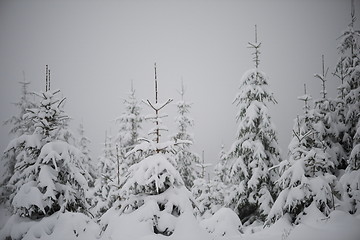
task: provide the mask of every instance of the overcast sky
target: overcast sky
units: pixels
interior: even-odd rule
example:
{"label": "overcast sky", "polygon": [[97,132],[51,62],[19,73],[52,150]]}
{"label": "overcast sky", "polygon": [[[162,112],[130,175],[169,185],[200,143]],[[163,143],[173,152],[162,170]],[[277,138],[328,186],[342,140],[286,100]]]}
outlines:
{"label": "overcast sky", "polygon": [[[195,127],[189,130],[195,134],[193,150],[199,153],[204,149],[206,161],[216,161],[222,144],[228,149],[235,138],[236,128],[235,116],[237,111],[232,102],[238,90],[242,74],[253,66],[251,50],[247,48],[247,42],[254,41],[254,25],[258,24],[258,38],[262,43],[260,69],[269,76],[269,87],[278,101],[278,105],[269,105],[271,115],[278,132],[279,143],[284,155],[286,155],[294,118],[302,112],[302,104],[296,97],[303,94],[303,83],[307,84],[309,93],[315,98],[320,97],[320,81],[312,77],[316,73],[321,73],[321,55],[325,53],[325,65],[329,67],[328,82],[329,97],[334,97],[339,82],[330,75],[339,57],[337,50],[338,38],[350,21],[350,0],[313,0],[295,1],[291,0],[261,1],[175,1],[171,0],[139,1],[20,1],[0,0],[0,121],[3,122],[19,111],[10,103],[19,101],[20,89],[18,82],[22,80],[24,71],[27,80],[31,82],[30,91],[41,91],[45,90],[45,64],[50,65],[52,89],[60,89],[67,100],[65,110],[73,119],[71,125],[74,131],[83,118],[86,134],[90,138],[93,157],[98,157],[104,140],[105,131],[111,131],[115,135],[114,119],[123,112],[122,98],[126,98],[132,79],[139,99],[154,99],[153,82],[153,64],[157,62],[160,101],[170,98],[179,99],[178,91],[182,78],[187,90],[184,98],[193,103],[191,114],[195,121]],[[169,134],[175,134],[174,120],[176,108],[174,103],[163,110],[170,115],[166,122],[170,130]],[[0,150],[4,150],[10,139],[8,126],[0,126]],[[359,2],[355,1],[357,17],[360,11]],[[150,109],[143,105],[144,114],[150,113]]]}

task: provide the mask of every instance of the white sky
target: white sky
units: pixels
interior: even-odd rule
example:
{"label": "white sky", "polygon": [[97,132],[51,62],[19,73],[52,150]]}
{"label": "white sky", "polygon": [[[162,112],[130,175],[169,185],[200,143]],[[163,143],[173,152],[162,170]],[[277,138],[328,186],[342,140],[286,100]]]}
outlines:
{"label": "white sky", "polygon": [[[82,118],[87,136],[92,140],[91,149],[94,157],[99,156],[106,130],[116,133],[113,120],[123,112],[122,98],[126,97],[132,79],[139,99],[154,99],[153,84],[153,64],[157,61],[160,101],[169,98],[179,99],[179,90],[182,77],[187,88],[185,98],[193,103],[191,114],[195,121],[195,127],[191,130],[195,135],[194,151],[200,154],[204,149],[206,161],[217,161],[222,142],[228,150],[235,137],[236,127],[235,116],[237,109],[232,103],[237,91],[242,74],[253,66],[251,50],[247,48],[247,41],[254,41],[254,25],[258,24],[258,38],[262,43],[260,69],[270,77],[269,86],[279,104],[269,106],[273,121],[279,132],[279,144],[285,156],[290,138],[294,118],[302,112],[302,105],[296,96],[303,95],[303,83],[308,84],[308,92],[316,98],[320,96],[320,82],[312,76],[321,72],[321,55],[325,54],[325,64],[329,67],[328,82],[329,97],[335,97],[338,81],[330,75],[339,57],[337,51],[338,37],[350,21],[350,0],[312,0],[296,1],[292,0],[262,1],[177,1],[171,0],[137,1],[20,1],[0,0],[0,122],[4,121],[18,112],[10,103],[19,101],[21,76],[24,70],[27,80],[32,82],[30,89],[34,91],[45,90],[45,64],[50,65],[52,89],[59,88],[67,98],[66,111],[73,119],[71,125],[75,131]],[[164,109],[169,115],[167,122],[170,134],[174,134],[175,104]],[[7,135],[9,127],[0,126],[0,151],[4,150],[11,138]],[[150,109],[144,106],[144,113],[150,113]],[[359,14],[359,2],[355,2]]]}

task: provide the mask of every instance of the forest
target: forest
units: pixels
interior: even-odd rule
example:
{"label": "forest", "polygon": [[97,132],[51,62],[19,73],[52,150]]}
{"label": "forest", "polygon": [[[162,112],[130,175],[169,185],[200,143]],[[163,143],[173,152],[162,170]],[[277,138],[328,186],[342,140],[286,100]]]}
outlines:
{"label": "forest", "polygon": [[[268,87],[270,83],[266,74],[260,69],[261,43],[257,38],[257,30],[255,25],[255,41],[247,43],[252,55],[253,68],[245,72],[239,81],[239,90],[232,103],[237,107],[236,120],[237,126],[236,137],[229,149],[222,148],[212,173],[208,171],[209,164],[191,148],[195,140],[191,130],[195,122],[191,115],[192,103],[185,100],[186,90],[183,83],[179,91],[180,99],[160,102],[157,76],[158,66],[154,64],[154,90],[154,99],[139,100],[133,85],[123,102],[125,111],[116,119],[117,131],[115,136],[106,135],[101,155],[94,158],[90,156],[89,142],[84,125],[80,124],[75,135],[68,125],[72,118],[64,111],[66,99],[58,89],[52,89],[50,66],[45,67],[45,89],[37,92],[30,91],[30,81],[20,81],[22,94],[16,105],[19,114],[11,117],[4,123],[11,127],[10,134],[12,138],[1,157],[0,168],[0,200],[1,206],[0,239],[170,239],[304,239],[358,239],[360,232],[360,50],[359,42],[360,32],[354,28],[356,17],[353,7],[350,23],[339,37],[339,62],[329,70],[322,55],[322,68],[314,75],[321,87],[320,98],[314,98],[308,94],[304,83],[304,95],[297,97],[303,104],[303,114],[294,117],[294,124],[286,158],[281,157],[276,132],[268,109],[269,105],[278,103]],[[163,120],[168,116],[164,111],[174,101],[178,112],[175,118],[177,132],[170,133]],[[337,98],[328,98],[326,86],[328,79],[338,80]],[[147,135],[139,134],[145,122],[153,124]],[[148,110],[153,114],[144,115],[144,109]]]}

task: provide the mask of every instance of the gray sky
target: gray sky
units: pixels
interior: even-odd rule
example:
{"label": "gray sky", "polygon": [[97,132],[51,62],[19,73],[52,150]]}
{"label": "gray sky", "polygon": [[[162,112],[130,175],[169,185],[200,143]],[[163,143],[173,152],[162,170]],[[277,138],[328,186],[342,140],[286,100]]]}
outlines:
{"label": "gray sky", "polygon": [[[200,153],[205,150],[206,161],[217,161],[222,142],[228,150],[235,137],[236,127],[235,116],[237,109],[232,103],[237,92],[242,74],[253,66],[251,50],[247,48],[247,41],[254,41],[254,25],[258,24],[258,38],[262,43],[260,69],[270,77],[269,85],[279,104],[269,106],[273,121],[279,132],[279,143],[283,153],[287,152],[294,117],[302,112],[302,104],[296,97],[303,94],[303,84],[307,83],[309,92],[315,98],[319,97],[320,83],[313,75],[321,72],[321,55],[325,53],[325,64],[329,67],[328,82],[329,97],[335,97],[338,83],[331,75],[339,56],[337,52],[338,37],[350,21],[350,0],[327,0],[225,1],[51,1],[20,1],[0,0],[0,122],[4,121],[18,112],[11,102],[17,102],[20,95],[20,82],[24,71],[33,91],[45,90],[45,64],[50,65],[52,89],[59,88],[67,99],[65,111],[73,118],[71,126],[75,130],[82,118],[88,137],[92,140],[91,148],[94,158],[99,155],[106,130],[116,133],[113,120],[123,112],[122,100],[130,89],[130,80],[134,81],[138,99],[154,99],[153,84],[153,64],[157,61],[160,100],[171,98],[180,99],[178,92],[183,77],[187,90],[185,99],[194,103],[190,114],[195,119],[195,127],[191,130],[195,135],[194,151]],[[9,127],[0,126],[0,150],[4,150],[11,138],[8,134]],[[164,109],[169,116],[166,122],[172,135],[174,131],[175,104]],[[150,113],[150,109],[143,105],[144,113]],[[355,2],[359,17],[359,2]]]}

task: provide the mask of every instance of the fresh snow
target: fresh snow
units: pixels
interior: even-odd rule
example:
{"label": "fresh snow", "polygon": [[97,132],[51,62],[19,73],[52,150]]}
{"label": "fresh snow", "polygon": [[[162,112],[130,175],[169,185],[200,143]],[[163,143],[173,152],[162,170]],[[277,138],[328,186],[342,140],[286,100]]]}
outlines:
{"label": "fresh snow", "polygon": [[[327,218],[315,207],[310,207],[307,211],[307,215],[303,216],[303,221],[297,225],[292,226],[286,214],[273,225],[264,228],[256,223],[246,227],[242,226],[236,215],[229,209],[221,209],[212,216],[204,220],[199,220],[190,213],[185,213],[178,217],[177,221],[168,217],[165,221],[170,221],[175,230],[173,234],[169,236],[154,233],[150,221],[156,209],[154,202],[141,206],[140,211],[135,211],[130,214],[120,215],[118,210],[112,208],[101,218],[100,225],[94,220],[80,213],[59,212],[37,221],[32,221],[26,218],[22,218],[17,215],[12,216],[4,206],[0,206],[0,239],[5,239],[5,236],[10,236],[14,239],[35,240],[64,240],[113,240],[117,239],[128,240],[142,240],[146,239],[157,240],[226,240],[278,240],[282,239],[291,240],[317,240],[321,239],[332,240],[358,240],[360,235],[360,218],[335,209]],[[110,224],[105,228],[100,228],[105,222]]]}

